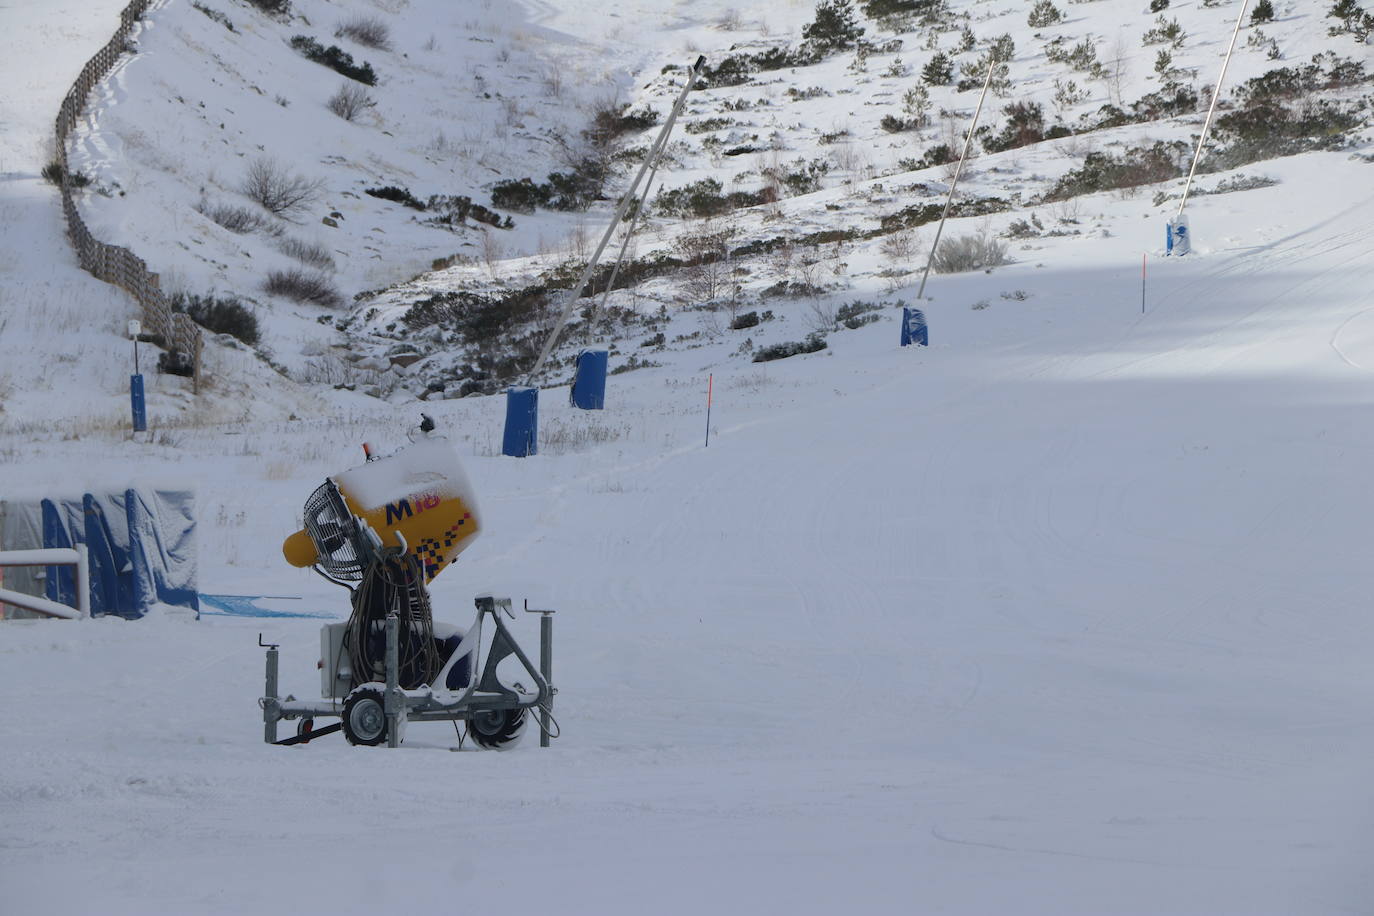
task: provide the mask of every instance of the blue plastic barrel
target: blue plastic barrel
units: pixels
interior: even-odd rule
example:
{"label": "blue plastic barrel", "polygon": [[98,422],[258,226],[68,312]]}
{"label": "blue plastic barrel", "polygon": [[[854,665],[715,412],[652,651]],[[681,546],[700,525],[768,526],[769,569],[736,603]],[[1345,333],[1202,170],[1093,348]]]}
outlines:
{"label": "blue plastic barrel", "polygon": [[599,410],[604,408],[605,389],[608,361],[608,351],[604,349],[584,349],[578,355],[575,374],[570,392],[570,401],[573,406],[589,410]]}
{"label": "blue plastic barrel", "polygon": [[146,431],[146,405],[144,387],[144,380],[141,374],[131,375],[130,390],[133,430],[137,432]]}
{"label": "blue plastic barrel", "polygon": [[530,387],[513,387],[508,388],[507,395],[506,416],[503,443],[503,455],[514,457],[526,457],[537,453],[537,431],[538,389]]}
{"label": "blue plastic barrel", "polygon": [[901,346],[905,347],[914,343],[923,346],[928,346],[928,327],[922,310],[904,307],[901,331]]}

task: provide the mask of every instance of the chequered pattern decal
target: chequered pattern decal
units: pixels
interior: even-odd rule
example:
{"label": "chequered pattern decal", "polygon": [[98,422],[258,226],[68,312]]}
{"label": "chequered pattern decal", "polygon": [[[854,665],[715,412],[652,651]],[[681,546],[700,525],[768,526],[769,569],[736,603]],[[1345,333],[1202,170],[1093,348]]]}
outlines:
{"label": "chequered pattern decal", "polygon": [[427,580],[432,580],[439,572],[447,551],[459,540],[462,529],[471,517],[471,513],[465,513],[463,517],[437,538],[423,538],[415,548],[415,554],[424,568]]}

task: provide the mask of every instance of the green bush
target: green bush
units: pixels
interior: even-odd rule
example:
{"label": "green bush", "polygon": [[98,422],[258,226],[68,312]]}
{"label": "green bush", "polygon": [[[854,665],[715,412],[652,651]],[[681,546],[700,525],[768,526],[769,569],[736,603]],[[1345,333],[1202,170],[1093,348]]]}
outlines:
{"label": "green bush", "polygon": [[683,217],[705,217],[718,216],[733,210],[769,202],[766,191],[745,192],[741,191],[722,194],[722,184],[712,177],[674,189],[661,191],[655,200],[655,206],[663,215]]}
{"label": "green bush", "polygon": [[1149,147],[1135,147],[1118,156],[1102,152],[1092,152],[1087,155],[1082,166],[1065,174],[1043,198],[1047,202],[1065,199],[1083,194],[1129,188],[1165,181],[1183,174],[1183,162],[1188,156],[1188,145],[1179,140],[1168,143],[1159,140]]}
{"label": "green bush", "polygon": [[365,62],[360,66],[355,65],[351,54],[334,45],[325,47],[313,38],[303,35],[296,35],[290,41],[291,47],[310,60],[330,68],[344,76],[370,86],[376,84],[377,76],[370,64]]}
{"label": "green bush", "polygon": [[1142,121],[1155,120],[1187,114],[1196,110],[1199,103],[1198,91],[1193,87],[1171,82],[1156,92],[1147,94],[1140,99],[1132,103],[1131,108],[1136,120]]}
{"label": "green bush", "polygon": [[865,15],[872,19],[900,19],[936,13],[944,6],[941,0],[860,0],[860,5]]}
{"label": "green bush", "polygon": [[953,59],[943,51],[935,53],[921,70],[921,77],[924,82],[930,85],[937,86],[947,85],[953,78]]}
{"label": "green bush", "polygon": [[820,0],[815,9],[815,20],[803,28],[803,38],[821,53],[851,48],[861,38],[865,30],[857,24],[851,0]]}
{"label": "green bush", "polygon": [[[49,183],[59,186],[63,183],[64,170],[60,160],[53,158],[41,171],[41,176]],[[75,171],[65,175],[70,186],[79,188],[88,186],[90,182],[89,177],[80,171]]]}
{"label": "green bush", "polygon": [[192,7],[200,11],[210,19],[222,25],[231,33],[237,32],[231,20],[224,14],[193,0]]}
{"label": "green bush", "polygon": [[179,293],[171,298],[172,311],[185,313],[200,326],[213,333],[227,334],[250,346],[254,346],[260,341],[260,328],[256,315],[236,298],[232,297],[217,298],[212,295],[201,296],[193,294]]}
{"label": "green bush", "polygon": [[538,208],[547,206],[552,196],[552,190],[546,185],[537,184],[526,177],[516,180],[504,180],[496,183],[492,188],[491,197],[493,205],[499,208],[525,213],[533,213]]}
{"label": "green bush", "polygon": [[291,4],[289,0],[247,0],[248,3],[260,10],[273,15],[284,16],[290,13]]}
{"label": "green bush", "polygon": [[1210,171],[1234,168],[1252,162],[1310,151],[1337,148],[1342,144],[1344,133],[1360,125],[1361,119],[1357,113],[1333,102],[1324,100],[1294,108],[1272,101],[1258,102],[1219,117],[1215,124],[1213,136],[1216,145],[1205,158],[1201,168]]}
{"label": "green bush", "polygon": [[880,320],[880,311],[891,303],[877,303],[858,300],[841,306],[836,313],[835,319],[837,324],[852,330]]}
{"label": "green bush", "polygon": [[1052,0],[1037,0],[1028,17],[1028,25],[1033,28],[1042,28],[1050,26],[1062,21],[1063,16],[1060,10],[1054,6]]}
{"label": "green bush", "polygon": [[1275,12],[1271,0],[1259,0],[1251,11],[1250,22],[1251,25],[1259,25],[1268,22],[1272,22],[1275,17]]}
{"label": "green bush", "polygon": [[491,192],[493,207],[530,214],[540,207],[564,211],[579,211],[587,209],[600,195],[606,179],[606,169],[595,158],[583,158],[571,172],[556,172],[549,175],[545,183],[536,183],[528,177],[516,180],[508,179],[495,183]]}
{"label": "green bush", "polygon": [[408,189],[395,186],[380,187],[364,189],[364,193],[379,199],[395,202],[416,210],[422,211],[426,210],[426,205],[414,197]]}
{"label": "green bush", "polygon": [[797,355],[816,352],[825,349],[828,345],[824,337],[813,333],[802,342],[790,342],[775,344],[760,348],[753,357],[753,362],[764,362],[791,357]]}
{"label": "green bush", "polygon": [[1024,146],[1039,142],[1045,138],[1045,124],[1042,106],[1034,102],[1016,102],[1006,106],[1003,110],[1009,119],[999,134],[986,137],[983,141],[984,148],[989,152],[999,152]]}

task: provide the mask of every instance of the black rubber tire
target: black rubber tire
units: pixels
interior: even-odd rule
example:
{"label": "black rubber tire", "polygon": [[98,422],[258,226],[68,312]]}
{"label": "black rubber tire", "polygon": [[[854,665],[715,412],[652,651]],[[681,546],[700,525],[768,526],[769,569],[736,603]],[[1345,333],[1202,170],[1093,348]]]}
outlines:
{"label": "black rubber tire", "polygon": [[[306,736],[314,730],[314,718],[307,717],[299,721],[296,730],[298,736]],[[308,744],[310,739],[306,738],[299,743],[304,744]]]}
{"label": "black rubber tire", "polygon": [[527,709],[486,710],[474,713],[468,724],[467,734],[480,748],[501,750],[510,747],[518,743],[524,732],[527,718]]}
{"label": "black rubber tire", "polygon": [[382,689],[372,687],[359,687],[350,693],[343,706],[342,716],[343,732],[351,745],[378,746],[386,742],[388,735],[388,725],[385,713],[384,696]]}

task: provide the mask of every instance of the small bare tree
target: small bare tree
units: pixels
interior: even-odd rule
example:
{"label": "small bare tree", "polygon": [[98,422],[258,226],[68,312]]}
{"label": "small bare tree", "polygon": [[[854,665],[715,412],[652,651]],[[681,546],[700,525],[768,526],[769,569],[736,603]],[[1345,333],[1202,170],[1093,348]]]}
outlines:
{"label": "small bare tree", "polygon": [[686,264],[683,275],[682,290],[689,300],[701,303],[713,303],[725,293],[729,286],[731,263],[729,255],[730,243],[737,231],[729,227],[719,229],[709,220],[703,220],[698,229],[682,234],[676,242],[677,254]]}
{"label": "small bare tree", "polygon": [[1124,100],[1123,86],[1129,75],[1129,60],[1132,50],[1122,32],[1118,33],[1109,54],[1100,71],[1104,84],[1114,105],[1121,106]]}
{"label": "small bare tree", "polygon": [[351,122],[368,110],[376,107],[376,102],[366,91],[361,84],[353,81],[345,81],[336,93],[326,103],[330,111],[347,121]]}
{"label": "small bare tree", "polygon": [[306,208],[318,197],[324,186],[324,181],[309,179],[299,174],[293,174],[277,161],[269,157],[262,157],[252,162],[240,191],[275,216],[286,218]]}
{"label": "small bare tree", "polygon": [[505,255],[505,249],[501,242],[496,237],[494,231],[487,230],[482,233],[482,258],[494,283],[499,282],[500,264]]}

